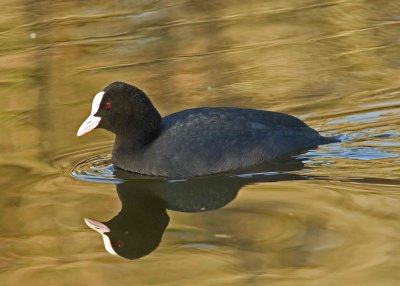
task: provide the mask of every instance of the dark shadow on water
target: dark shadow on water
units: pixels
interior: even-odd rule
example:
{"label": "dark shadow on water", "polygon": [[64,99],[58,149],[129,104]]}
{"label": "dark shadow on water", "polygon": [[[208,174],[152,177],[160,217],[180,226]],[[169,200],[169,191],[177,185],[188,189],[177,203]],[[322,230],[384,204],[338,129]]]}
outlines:
{"label": "dark shadow on water", "polygon": [[89,219],[85,219],[88,226],[102,234],[106,250],[111,253],[130,259],[136,259],[144,256],[155,250],[160,243],[164,232],[169,222],[167,210],[183,212],[202,212],[215,210],[223,207],[235,199],[239,191],[245,186],[256,183],[295,180],[306,180],[310,177],[287,173],[291,171],[301,170],[304,166],[300,160],[291,159],[283,162],[273,163],[248,170],[239,174],[227,174],[216,176],[192,178],[185,180],[170,180],[144,177],[121,170],[115,170],[115,175],[122,180],[120,184],[116,184],[116,188],[122,207],[119,213],[109,221],[102,223]]}

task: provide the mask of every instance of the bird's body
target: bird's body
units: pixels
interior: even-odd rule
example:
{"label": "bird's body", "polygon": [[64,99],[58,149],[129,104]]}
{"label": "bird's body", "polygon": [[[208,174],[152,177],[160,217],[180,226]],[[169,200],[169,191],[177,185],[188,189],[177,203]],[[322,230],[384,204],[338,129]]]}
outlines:
{"label": "bird's body", "polygon": [[319,145],[338,141],[336,139],[324,137],[296,117],[282,113],[251,109],[222,107],[218,108],[198,108],[181,111],[162,118],[144,93],[140,90],[124,83],[117,82],[110,85],[102,92],[97,95],[93,101],[92,114],[78,131],[78,135],[82,135],[97,127],[102,127],[115,133],[116,139],[113,149],[112,163],[117,167],[129,171],[143,174],[166,177],[181,178],[207,175],[245,168],[267,162],[279,158],[296,154]]}
{"label": "bird's body", "polygon": [[206,175],[240,169],[259,164],[281,157],[285,157],[328,142],[330,139],[320,136],[317,132],[295,117],[281,113],[258,110],[234,108],[196,108],[178,112],[162,118],[159,135],[142,148],[137,149],[131,148],[126,149],[125,141],[120,145],[118,137],[113,151],[113,164],[122,169],[143,174],[170,177],[189,177]]}

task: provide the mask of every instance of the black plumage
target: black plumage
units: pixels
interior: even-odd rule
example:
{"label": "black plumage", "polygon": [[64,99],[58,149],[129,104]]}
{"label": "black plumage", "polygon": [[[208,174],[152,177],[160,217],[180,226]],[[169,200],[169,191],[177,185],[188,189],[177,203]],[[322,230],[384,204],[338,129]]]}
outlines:
{"label": "black plumage", "polygon": [[[286,157],[320,145],[337,141],[336,139],[324,137],[296,117],[283,113],[250,109],[222,107],[218,108],[198,108],[181,111],[162,118],[147,96],[139,89],[126,83],[116,82],[111,84],[106,89],[98,111],[95,115],[102,118],[98,126],[114,132],[116,136],[113,152],[112,161],[115,166],[122,169],[143,174],[167,177],[180,178],[207,175],[241,169],[260,164],[279,158]],[[112,105],[111,109],[106,108],[107,103]]]}

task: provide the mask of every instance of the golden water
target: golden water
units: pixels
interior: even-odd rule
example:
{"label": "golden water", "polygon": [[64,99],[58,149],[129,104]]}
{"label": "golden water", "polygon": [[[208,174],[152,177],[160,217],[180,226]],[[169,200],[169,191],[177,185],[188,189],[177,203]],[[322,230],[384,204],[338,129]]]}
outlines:
{"label": "golden water", "polygon": [[[183,1],[2,1],[0,16],[0,100],[0,285],[243,285],[400,285],[400,276],[400,3],[396,1],[339,0],[263,1]],[[168,210],[170,221],[159,247],[142,259],[130,260],[108,254],[104,249],[100,236],[85,225],[84,216],[106,222],[117,214],[121,207],[113,182],[101,167],[97,173],[85,165],[72,169],[79,161],[108,163],[113,140],[112,134],[97,130],[81,138],[76,138],[76,130],[89,113],[92,96],[114,80],[132,83],[145,90],[163,116],[187,108],[203,106],[237,106],[285,112],[295,115],[326,135],[342,135],[343,143],[323,146],[300,156],[306,166],[288,173],[303,179],[282,179],[243,185],[234,200],[217,210],[193,213]]]}

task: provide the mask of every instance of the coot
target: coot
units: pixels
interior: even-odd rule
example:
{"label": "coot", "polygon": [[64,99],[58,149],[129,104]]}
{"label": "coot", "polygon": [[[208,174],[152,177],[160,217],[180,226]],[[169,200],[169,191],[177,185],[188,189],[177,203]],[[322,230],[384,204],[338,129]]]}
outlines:
{"label": "coot", "polygon": [[197,108],[180,111],[162,118],[145,93],[136,87],[122,82],[113,82],[102,91],[96,94],[93,100],[91,114],[81,126],[76,135],[81,136],[96,128],[103,128],[117,134],[112,153],[112,161],[115,166],[125,170],[142,174],[174,178],[182,178],[207,175],[250,167],[270,161],[277,158],[286,157],[323,144],[338,142],[335,138],[324,137],[296,117],[283,113],[250,109],[225,107],[215,108]]}

